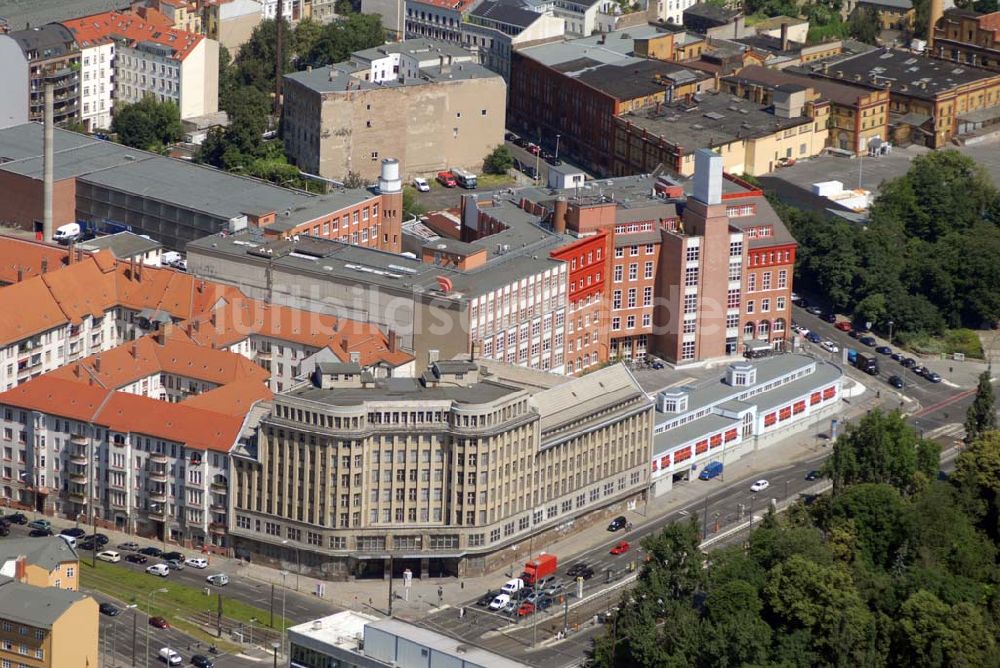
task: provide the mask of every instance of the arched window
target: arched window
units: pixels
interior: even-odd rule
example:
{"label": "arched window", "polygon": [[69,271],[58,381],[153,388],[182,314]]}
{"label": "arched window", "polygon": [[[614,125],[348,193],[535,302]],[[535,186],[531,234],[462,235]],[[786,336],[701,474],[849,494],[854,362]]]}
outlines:
{"label": "arched window", "polygon": [[750,339],[754,337],[755,329],[755,324],[752,322],[747,322],[744,326],[744,339]]}
{"label": "arched window", "polygon": [[758,338],[765,339],[769,337],[770,331],[770,321],[764,320],[759,323],[757,327]]}

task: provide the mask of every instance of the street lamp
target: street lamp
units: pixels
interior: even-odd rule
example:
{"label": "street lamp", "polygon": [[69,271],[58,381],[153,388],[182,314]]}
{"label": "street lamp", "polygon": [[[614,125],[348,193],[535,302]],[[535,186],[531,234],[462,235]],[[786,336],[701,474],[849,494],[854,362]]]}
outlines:
{"label": "street lamp", "polygon": [[281,640],[282,646],[284,645],[285,631],[286,620],[285,619],[285,594],[287,590],[285,583],[285,579],[289,572],[282,570],[280,573],[282,577],[282,611],[281,622],[282,626],[281,633]]}
{"label": "street lamp", "polygon": [[151,612],[151,601],[153,596],[158,593],[167,593],[168,589],[163,588],[162,588],[149,592],[147,599],[147,614],[146,637],[146,647],[144,665],[148,668],[149,650],[149,619]]}
{"label": "street lamp", "polygon": [[[132,604],[126,605],[126,610],[131,609],[133,613],[132,651],[132,657],[134,661],[135,655],[136,633],[137,604]],[[116,636],[113,634],[112,643],[112,661],[117,665],[115,657],[116,653]],[[117,616],[115,619],[115,626],[117,623]]]}
{"label": "street lamp", "polygon": [[[298,546],[291,546],[295,549],[297,570],[296,571],[296,591],[299,591],[299,574],[301,569],[300,564],[300,552]],[[282,545],[288,545],[290,540],[282,540]]]}
{"label": "street lamp", "polygon": [[560,137],[561,137],[560,133],[556,133],[556,139],[554,157],[557,160],[559,156],[559,147]]}
{"label": "street lamp", "polygon": [[888,343],[890,346],[892,345],[893,331],[894,322],[891,320],[888,321],[889,332],[888,339]]}
{"label": "street lamp", "polygon": [[281,643],[274,641],[272,645],[274,660],[273,664],[274,668],[277,668],[278,650],[281,645]]}

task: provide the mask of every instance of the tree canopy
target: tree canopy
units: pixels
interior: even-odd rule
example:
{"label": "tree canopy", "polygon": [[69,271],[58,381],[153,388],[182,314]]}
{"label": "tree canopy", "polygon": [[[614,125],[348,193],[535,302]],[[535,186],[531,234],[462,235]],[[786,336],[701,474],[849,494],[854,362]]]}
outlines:
{"label": "tree canopy", "polygon": [[116,134],[119,142],[125,145],[140,149],[159,152],[170,144],[180,140],[183,133],[178,106],[172,102],[160,102],[151,96],[147,96],[138,102],[117,107],[112,123],[111,131]]}
{"label": "tree canopy", "polygon": [[988,430],[961,454],[953,479],[937,478],[937,446],[926,446],[896,414],[872,413],[839,437],[827,474],[835,476],[836,492],[793,507],[786,515],[771,515],[752,533],[747,547],[737,545],[702,554],[699,550],[697,520],[672,525],[641,544],[646,556],[634,589],[624,593],[614,615],[594,645],[593,660],[600,668],[682,666],[863,666],[874,668],[897,666],[999,666],[1000,598],[996,590],[1000,569],[997,559],[1000,536],[1000,433]]}
{"label": "tree canopy", "polygon": [[981,166],[955,150],[943,150],[916,157],[907,174],[884,184],[871,209],[867,228],[841,220],[831,220],[775,203],[799,243],[797,281],[818,294],[823,294],[838,311],[852,313],[884,332],[890,320],[901,337],[916,333],[941,334],[947,327],[977,327],[1000,320],[1000,264],[994,260],[1000,253],[1000,195]]}

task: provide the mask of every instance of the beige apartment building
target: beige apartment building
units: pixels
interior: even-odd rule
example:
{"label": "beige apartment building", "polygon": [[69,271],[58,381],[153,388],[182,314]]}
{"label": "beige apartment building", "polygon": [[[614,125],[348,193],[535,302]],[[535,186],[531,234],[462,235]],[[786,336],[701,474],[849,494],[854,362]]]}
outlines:
{"label": "beige apartment building", "polygon": [[435,361],[420,378],[373,379],[353,364],[319,365],[311,381],[275,397],[272,413],[262,421],[255,452],[235,453],[233,465],[234,523],[230,530],[237,555],[299,568],[310,575],[335,579],[402,572],[406,567],[418,575],[472,575],[509,565],[512,547],[543,549],[546,534],[588,515],[596,519],[646,492],[654,404],[623,365],[612,366],[573,380],[495,363],[488,370],[470,361]]}
{"label": "beige apartment building", "polygon": [[420,38],[357,52],[347,62],[286,75],[284,91],[284,135],[286,152],[303,171],[338,180],[354,171],[371,183],[378,176],[382,157],[395,157],[406,168],[405,178],[417,175],[431,176],[440,171],[457,167],[479,173],[486,155],[505,140],[506,84],[501,76],[474,62],[471,54],[459,47]]}
{"label": "beige apartment building", "polygon": [[10,577],[19,582],[37,587],[50,587],[75,591],[79,591],[79,557],[75,550],[62,540],[46,540],[40,541],[34,538],[8,538],[0,543],[0,576]]}
{"label": "beige apartment building", "polygon": [[98,646],[99,636],[98,603],[91,597],[74,591],[24,584],[6,576],[0,576],[0,665],[37,668],[93,668],[99,665]]}

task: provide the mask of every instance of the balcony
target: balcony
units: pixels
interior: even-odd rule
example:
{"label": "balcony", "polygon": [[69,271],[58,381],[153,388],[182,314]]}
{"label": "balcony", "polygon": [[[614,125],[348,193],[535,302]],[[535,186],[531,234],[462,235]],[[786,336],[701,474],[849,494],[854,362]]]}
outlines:
{"label": "balcony", "polygon": [[69,500],[75,503],[86,505],[88,500],[87,494],[83,491],[71,490],[68,494]]}
{"label": "balcony", "polygon": [[211,500],[210,510],[214,512],[227,512],[228,508],[227,504],[221,500]]}
{"label": "balcony", "polygon": [[165,506],[160,506],[151,508],[147,512],[148,516],[152,519],[158,521],[166,521],[168,515]]}
{"label": "balcony", "polygon": [[71,443],[79,445],[88,445],[90,442],[90,438],[83,434],[79,433],[71,434],[70,439]]}
{"label": "balcony", "polygon": [[213,481],[210,486],[212,492],[223,494],[228,494],[228,483],[224,481]]}
{"label": "balcony", "polygon": [[81,454],[78,453],[70,455],[70,461],[73,465],[86,467],[89,463],[89,459],[86,454]]}
{"label": "balcony", "polygon": [[82,485],[86,485],[88,482],[88,476],[84,473],[72,473],[69,477],[70,481],[74,484]]}
{"label": "balcony", "polygon": [[167,455],[160,453],[149,453],[149,460],[155,463],[165,464],[168,463],[168,459]]}
{"label": "balcony", "polygon": [[260,350],[256,352],[256,356],[258,360],[271,360],[273,355],[272,350]]}
{"label": "balcony", "polygon": [[209,524],[209,531],[214,534],[223,534],[227,533],[227,528],[226,524],[217,522],[213,522]]}
{"label": "balcony", "polygon": [[167,495],[166,490],[152,491],[152,490],[148,492],[148,497],[150,501],[155,503],[164,504],[167,502]]}
{"label": "balcony", "polygon": [[160,482],[162,483],[167,481],[168,474],[165,468],[151,468],[147,473],[148,478],[153,481]]}

